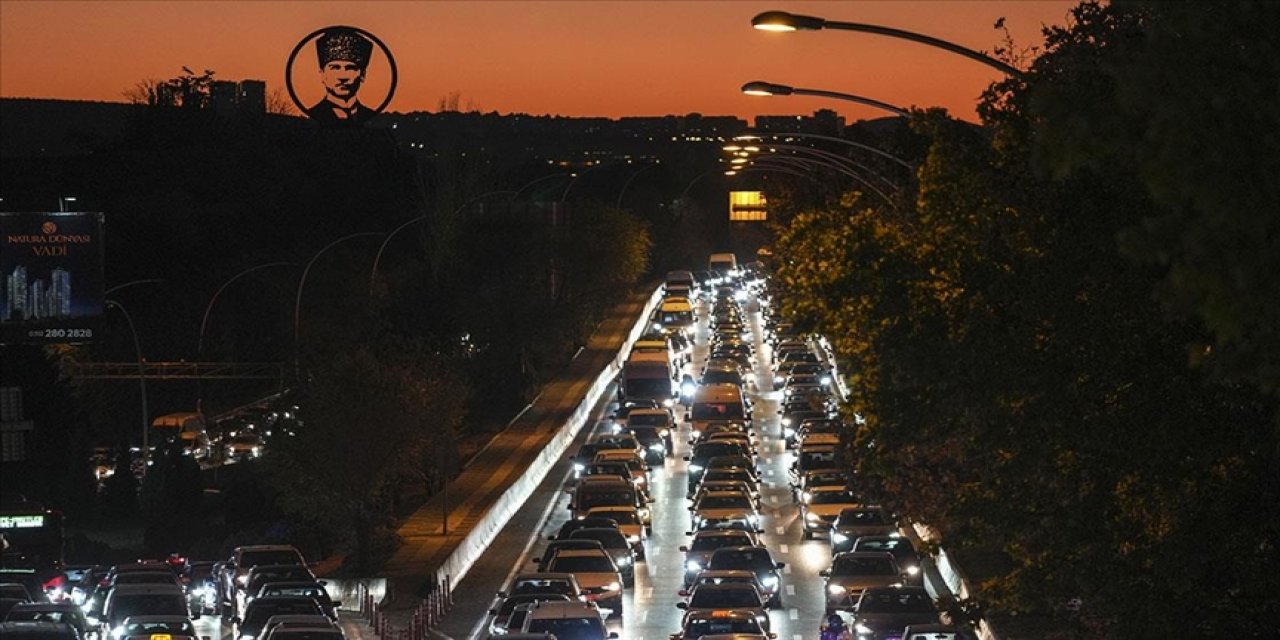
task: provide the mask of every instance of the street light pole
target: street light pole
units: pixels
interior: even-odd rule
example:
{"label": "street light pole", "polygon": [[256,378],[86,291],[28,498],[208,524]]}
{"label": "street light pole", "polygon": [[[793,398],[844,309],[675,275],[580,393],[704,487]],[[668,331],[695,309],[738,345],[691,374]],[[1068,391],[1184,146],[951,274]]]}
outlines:
{"label": "street light pole", "polygon": [[139,369],[139,379],[141,400],[142,432],[142,452],[144,460],[143,473],[146,474],[146,466],[145,462],[149,456],[149,415],[145,372],[139,338],[134,324],[130,315],[122,304],[114,300],[107,299],[103,301],[107,306],[116,308],[123,314],[130,329],[135,349],[135,353]]}
{"label": "street light pole", "polygon": [[566,172],[552,174],[535,179],[534,180],[519,188],[512,197],[511,200],[514,201],[527,189],[539,183],[556,177],[573,176],[573,174]]}
{"label": "street light pole", "polygon": [[295,377],[300,379],[300,310],[305,282],[310,270],[321,256],[331,248],[345,241],[360,237],[385,235],[381,232],[358,232],[343,237],[333,241],[317,252],[307,264],[300,279],[295,299],[294,320],[294,343]]}
{"label": "street light pole", "polygon": [[734,141],[747,141],[756,140],[763,141],[763,137],[791,137],[821,140],[842,144],[870,152],[890,160],[899,165],[914,172],[915,166],[900,157],[872,146],[838,137],[799,132],[762,132],[743,134],[734,137]]}
{"label": "street light pole", "polygon": [[622,209],[623,198],[629,186],[640,174],[649,169],[659,165],[659,163],[655,162],[647,165],[632,173],[625,182],[619,193],[616,204],[616,208]]}
{"label": "street light pole", "polygon": [[825,161],[833,166],[832,168],[863,171],[878,179],[890,188],[896,190],[900,188],[897,184],[870,168],[849,158],[833,153],[811,147],[801,145],[779,144],[770,144],[768,148],[772,153],[779,150],[792,152],[794,154],[806,154]]}
{"label": "street light pole", "polygon": [[275,262],[255,266],[240,272],[227,280],[216,290],[207,305],[201,320],[198,338],[196,363],[197,397],[196,413],[202,413],[203,391],[203,381],[199,374],[199,365],[202,360],[203,344],[207,323],[213,307],[220,294],[232,283],[244,276],[259,270],[279,266],[297,266],[296,263],[284,262]]}
{"label": "street light pole", "polygon": [[910,117],[910,112],[904,108],[874,99],[852,94],[816,89],[797,88],[791,86],[761,81],[752,81],[742,85],[741,90],[744,94],[760,96],[774,96],[801,95],[832,98],[853,102],[890,112],[903,117]]}
{"label": "street light pole", "polygon": [[769,11],[757,15],[752,20],[753,27],[759,30],[784,32],[802,30],[835,29],[868,33],[907,40],[945,50],[989,66],[1015,78],[1025,78],[1025,73],[1019,69],[984,54],[951,42],[934,37],[885,26],[851,22],[831,21],[818,17],[799,15],[781,11]]}

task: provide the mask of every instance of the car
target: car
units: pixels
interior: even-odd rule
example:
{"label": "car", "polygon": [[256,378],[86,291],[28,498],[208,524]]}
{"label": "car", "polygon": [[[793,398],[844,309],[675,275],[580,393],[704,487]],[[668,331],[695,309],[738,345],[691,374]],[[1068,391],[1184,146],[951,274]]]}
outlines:
{"label": "car", "polygon": [[707,470],[703,475],[702,480],[698,486],[705,482],[728,481],[740,481],[754,486],[758,494],[758,488],[760,483],[760,479],[754,468],[736,467],[723,467]]}
{"label": "car", "polygon": [[241,608],[259,594],[259,592],[263,585],[276,582],[305,582],[312,583],[316,582],[316,578],[308,566],[300,564],[290,564],[270,565],[260,564],[250,569],[241,592],[244,601],[239,604]]}
{"label": "car", "polygon": [[900,640],[967,640],[975,636],[960,628],[955,626],[943,624],[914,624],[906,626]]}
{"label": "car", "polygon": [[800,507],[804,538],[810,538],[817,533],[828,533],[839,515],[845,509],[859,506],[860,500],[851,489],[843,487],[824,486],[811,488],[802,493]]}
{"label": "car", "polygon": [[792,478],[797,480],[806,473],[820,469],[828,469],[839,470],[838,448],[830,445],[812,445],[805,447],[800,447],[797,451],[795,460],[789,469]]}
{"label": "car", "polygon": [[687,597],[693,588],[700,585],[715,584],[746,584],[754,587],[761,596],[762,601],[766,600],[764,590],[754,572],[742,570],[703,570],[696,575],[691,584],[678,592],[680,596]]}
{"label": "car", "polygon": [[785,563],[775,562],[767,549],[759,546],[722,547],[713,552],[705,568],[713,570],[748,570],[755,573],[771,608],[781,607],[781,583],[779,571],[786,567]]}
{"label": "car", "polygon": [[68,624],[43,621],[16,621],[0,623],[0,636],[7,640],[82,640],[75,628]]}
{"label": "car", "polygon": [[717,610],[747,611],[753,614],[766,632],[770,630],[770,619],[766,610],[764,600],[756,586],[739,582],[729,582],[720,584],[706,584],[694,586],[689,592],[688,602],[680,602],[676,604],[677,608],[685,610],[684,620],[687,621],[692,616]]}
{"label": "car", "polygon": [[617,632],[608,632],[598,609],[590,603],[576,602],[539,602],[527,615],[521,630],[521,634],[545,634],[553,637],[557,640],[612,640],[618,637]]}
{"label": "car", "polygon": [[695,532],[689,545],[680,546],[679,550],[685,554],[684,565],[685,569],[684,582],[686,586],[694,585],[694,579],[708,568],[711,555],[717,550],[723,548],[757,547],[758,541],[753,531],[725,529],[721,530],[713,529]]}
{"label": "car", "polygon": [[774,634],[766,633],[761,622],[751,610],[714,610],[705,612],[700,612],[686,616],[680,632],[670,635],[670,640],[699,640],[708,636],[724,634],[746,634],[775,638]]}
{"label": "car", "polygon": [[617,523],[616,528],[626,539],[630,546],[635,560],[645,560],[645,545],[647,538],[647,529],[641,519],[637,508],[632,507],[610,506],[592,508],[587,512],[588,517],[600,517],[613,520]]}
{"label": "car", "polygon": [[261,436],[255,433],[239,432],[224,443],[225,457],[228,461],[249,460],[261,457],[264,451],[264,444]]}
{"label": "car", "polygon": [[934,624],[939,623],[939,613],[932,599],[923,587],[875,587],[864,590],[854,607],[855,611],[853,629],[855,636],[858,640],[878,640],[899,639],[909,625]]}
{"label": "car", "polygon": [[923,582],[923,578],[920,555],[915,548],[910,539],[896,533],[892,535],[864,536],[856,538],[850,551],[885,552],[893,554],[899,567],[906,576],[906,584],[919,587]]}
{"label": "car", "polygon": [[[692,494],[706,469],[710,466],[712,458],[729,455],[749,456],[750,450],[737,441],[720,442],[704,442],[696,445],[688,456],[683,457],[689,463],[687,477],[689,494]],[[744,466],[754,467],[754,464]]]}
{"label": "car", "polygon": [[516,595],[554,593],[565,595],[576,601],[583,596],[583,590],[574,575],[570,573],[559,573],[547,571],[521,573],[514,577],[509,587],[496,593],[500,597],[508,597]]}
{"label": "car", "polygon": [[517,607],[525,606],[544,601],[560,601],[565,602],[578,600],[561,593],[530,593],[526,594],[514,595],[502,599],[501,603],[487,611],[492,617],[489,626],[490,635],[502,635],[513,629],[520,629],[523,623],[523,615],[519,620],[519,624],[512,624],[517,622],[511,618]]}
{"label": "car", "polygon": [[709,480],[704,478],[691,500],[695,502],[703,495],[710,492],[721,491],[730,491],[743,492],[750,496],[758,511],[760,504],[760,494],[758,486],[746,480]]}
{"label": "car", "polygon": [[220,573],[222,577],[220,587],[226,612],[235,615],[238,596],[248,582],[250,570],[259,565],[307,565],[302,555],[295,547],[288,545],[248,545],[235,548],[231,556],[224,564]]}
{"label": "car", "polygon": [[265,633],[262,640],[345,640],[346,636],[342,629],[336,626],[304,626],[280,625]]}
{"label": "car", "polygon": [[604,549],[603,544],[597,540],[587,539],[565,539],[563,540],[555,540],[549,543],[542,555],[534,559],[534,564],[539,567],[545,566],[558,551],[568,549]]}
{"label": "car", "polygon": [[121,627],[122,631],[118,634],[112,633],[113,640],[152,640],[159,636],[166,637],[172,640],[200,640],[191,619],[184,616],[168,615],[139,615],[129,617],[123,620]]}
{"label": "car", "polygon": [[803,497],[805,492],[817,487],[852,487],[854,483],[854,474],[850,470],[830,468],[811,470],[800,476],[792,485],[793,493],[798,503]]}
{"label": "car", "polygon": [[563,550],[556,553],[546,567],[550,572],[571,573],[577,580],[587,601],[609,610],[611,615],[621,618],[623,611],[623,577],[610,554],[597,550]]}
{"label": "car", "polygon": [[804,444],[809,437],[820,434],[834,435],[838,443],[840,434],[846,430],[841,420],[824,418],[803,419],[796,430],[793,441],[789,441],[788,446],[796,446]]}
{"label": "car", "polygon": [[177,585],[138,584],[134,585],[119,585],[112,588],[105,600],[100,621],[101,632],[117,637],[123,632],[123,623],[126,618],[137,616],[167,616],[185,618],[190,617],[185,591]]}
{"label": "car", "polygon": [[[622,448],[621,443],[613,440],[611,436],[608,440],[604,440],[586,443],[581,446],[575,454],[572,461],[575,477],[580,477],[587,466],[591,464],[595,459],[596,453],[608,450]],[[627,436],[631,441],[635,442],[634,437]]]}
{"label": "car", "polygon": [[67,624],[75,628],[81,638],[85,638],[91,629],[80,607],[70,602],[54,603],[42,602],[40,603],[19,603],[14,605],[2,619],[6,622],[46,622]]}
{"label": "car", "polygon": [[612,476],[583,476],[575,488],[568,507],[575,518],[585,518],[592,508],[604,506],[628,506],[635,507],[646,527],[651,526],[651,515],[648,505],[651,500],[644,492],[640,491],[632,481]]}
{"label": "car", "polygon": [[337,608],[341,606],[341,602],[332,601],[325,587],[325,583],[313,580],[309,581],[292,581],[270,582],[261,585],[254,597],[267,597],[286,596],[309,597],[317,602],[326,616],[335,622],[338,618]]}
{"label": "car", "polygon": [[701,495],[690,508],[692,522],[691,526],[696,529],[703,520],[745,519],[754,526],[760,526],[760,516],[756,508],[755,501],[749,493],[736,491],[711,491]]}
{"label": "car", "polygon": [[849,507],[842,510],[831,527],[830,542],[834,553],[851,550],[854,542],[859,538],[865,536],[893,536],[899,532],[892,518],[882,507],[871,505],[865,506]]}
{"label": "car", "polygon": [[84,573],[79,580],[75,582],[71,588],[70,595],[71,601],[78,606],[82,606],[92,594],[98,585],[107,575],[110,571],[110,567],[106,566],[95,566]]}
{"label": "car", "polygon": [[547,537],[551,541],[569,540],[573,532],[579,529],[604,527],[605,528],[618,528],[619,525],[617,521],[610,518],[597,517],[588,515],[580,519],[570,519],[563,524],[555,535]]}
{"label": "car", "polygon": [[626,465],[628,469],[628,476],[632,483],[642,491],[647,492],[649,485],[649,468],[644,459],[644,455],[629,449],[611,449],[597,452],[593,460],[593,464],[603,463],[620,462]]}
{"label": "car", "polygon": [[689,444],[695,446],[709,439],[713,435],[719,433],[727,433],[740,434],[750,436],[751,432],[749,428],[745,422],[735,421],[726,421],[724,422],[716,422],[708,424],[704,430],[692,432],[692,436],[688,441]]}
{"label": "car", "polygon": [[242,617],[238,616],[232,618],[237,640],[256,640],[260,635],[267,621],[273,616],[286,615],[308,615],[325,616],[324,612],[314,598],[291,596],[263,596],[255,599],[247,604]]}
{"label": "car", "polygon": [[635,557],[630,543],[625,535],[617,528],[589,528],[576,530],[570,535],[570,539],[586,539],[599,541],[614,563],[621,576],[624,586],[630,586],[634,583],[635,565]]}
{"label": "car", "polygon": [[[332,630],[338,629],[337,623],[327,616],[281,614],[270,617],[263,626],[261,636],[264,640],[283,630],[300,628],[313,630],[317,629]],[[330,640],[331,636],[322,636],[321,640]]]}
{"label": "car", "polygon": [[826,578],[826,607],[829,612],[841,610],[852,610],[853,605],[867,588],[900,585],[903,580],[903,575],[891,553],[854,552],[844,552],[834,555],[829,569],[823,570],[818,574]]}
{"label": "car", "polygon": [[214,561],[192,561],[188,560],[180,573],[180,578],[185,587],[191,609],[206,614],[216,613],[216,578],[214,574]]}

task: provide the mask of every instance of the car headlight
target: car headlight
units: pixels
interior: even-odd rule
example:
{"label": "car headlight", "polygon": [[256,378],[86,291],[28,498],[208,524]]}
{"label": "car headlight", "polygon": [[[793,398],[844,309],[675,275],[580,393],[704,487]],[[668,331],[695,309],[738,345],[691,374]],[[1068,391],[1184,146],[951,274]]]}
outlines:
{"label": "car headlight", "polygon": [[831,377],[829,376],[824,376],[820,378],[820,383],[825,385],[831,383]]}
{"label": "car headlight", "polygon": [[248,575],[237,576],[236,581],[237,583],[242,586],[246,585],[248,580]]}
{"label": "car headlight", "polygon": [[627,537],[628,542],[632,544],[636,544],[641,542],[641,537],[638,535],[631,535]]}
{"label": "car headlight", "polygon": [[842,544],[848,541],[849,537],[842,533],[837,532],[833,532],[831,538],[832,542],[838,544]]}
{"label": "car headlight", "polygon": [[872,629],[864,624],[859,622],[854,625],[854,630],[856,634],[863,635],[870,635],[874,632]]}
{"label": "car headlight", "polygon": [[756,619],[761,625],[765,624],[768,620],[767,616],[762,614],[758,614],[756,615]]}
{"label": "car headlight", "polygon": [[629,566],[632,562],[631,557],[623,557],[619,559],[617,564],[620,566]]}
{"label": "car headlight", "polygon": [[827,589],[829,594],[834,595],[838,595],[843,594],[847,591],[845,587],[838,585],[832,584],[834,585],[829,585]]}
{"label": "car headlight", "polygon": [[665,451],[665,445],[659,442],[660,443],[653,443],[649,445],[649,449],[652,451],[662,452]]}
{"label": "car headlight", "polygon": [[659,322],[655,322],[653,325],[653,329],[656,330],[661,330],[663,325]]}
{"label": "car headlight", "polygon": [[772,589],[776,587],[778,583],[778,578],[774,575],[765,575],[761,580],[761,585],[769,589]]}
{"label": "car headlight", "polygon": [[673,407],[675,403],[673,399],[667,398],[663,400],[662,404],[665,408],[669,408]]}
{"label": "car headlight", "polygon": [[605,591],[618,591],[622,589],[622,585],[617,581],[613,581],[605,585]]}
{"label": "car headlight", "polygon": [[670,430],[665,428],[659,431],[659,433],[660,437],[665,438],[669,437],[670,435]]}
{"label": "car headlight", "polygon": [[693,396],[696,391],[696,385],[690,383],[686,383],[681,386],[681,392],[683,396],[689,397]]}
{"label": "car headlight", "polygon": [[574,462],[573,467],[576,472],[580,472],[584,470],[585,468],[585,464]]}
{"label": "car headlight", "polygon": [[906,574],[913,576],[920,574],[920,567],[913,565],[906,568]]}
{"label": "car headlight", "polygon": [[[802,492],[801,496],[801,500],[807,504],[812,498],[811,492],[805,491],[807,492]],[[810,513],[809,513],[806,517],[815,515]]]}
{"label": "car headlight", "polygon": [[699,562],[693,561],[686,561],[685,566],[687,571],[696,573],[702,570],[702,566]]}
{"label": "car headlight", "polygon": [[638,514],[641,519],[646,519],[650,517],[650,512],[648,508],[638,509]]}
{"label": "car headlight", "polygon": [[791,425],[793,421],[790,417],[785,417],[781,419],[781,424],[785,426],[789,426]]}
{"label": "car headlight", "polygon": [[699,472],[703,470],[703,466],[695,464],[691,464],[688,468],[689,472]]}
{"label": "car headlight", "polygon": [[638,485],[645,484],[648,480],[643,476],[636,476],[632,479],[634,484]]}
{"label": "car headlight", "polygon": [[123,626],[118,626],[113,628],[111,632],[112,637],[116,638],[120,638],[124,636],[125,630]]}
{"label": "car headlight", "polygon": [[795,430],[788,426],[783,429],[784,437],[791,440],[795,435]]}
{"label": "car headlight", "polygon": [[754,525],[758,523],[759,518],[757,514],[750,514],[747,516],[747,520]]}

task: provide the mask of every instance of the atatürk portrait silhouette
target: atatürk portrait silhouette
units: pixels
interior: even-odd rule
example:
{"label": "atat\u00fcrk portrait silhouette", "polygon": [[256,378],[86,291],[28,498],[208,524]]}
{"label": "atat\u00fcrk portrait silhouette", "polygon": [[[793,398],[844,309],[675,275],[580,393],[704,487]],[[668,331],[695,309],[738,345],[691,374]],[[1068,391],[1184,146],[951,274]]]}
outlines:
{"label": "atat\u00fcrk portrait silhouette", "polygon": [[326,91],[325,98],[307,110],[307,115],[315,121],[328,126],[362,125],[377,113],[360,103],[357,95],[363,82],[373,49],[373,43],[364,36],[351,29],[337,28],[326,32],[315,39],[321,79]]}

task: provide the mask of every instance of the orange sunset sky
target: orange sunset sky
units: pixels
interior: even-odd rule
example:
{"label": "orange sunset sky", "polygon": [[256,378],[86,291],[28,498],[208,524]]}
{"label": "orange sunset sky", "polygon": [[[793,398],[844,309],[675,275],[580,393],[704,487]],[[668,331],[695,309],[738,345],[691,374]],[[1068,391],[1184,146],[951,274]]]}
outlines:
{"label": "orange sunset sky", "polygon": [[606,117],[699,113],[714,115],[800,114],[831,107],[852,120],[884,115],[856,104],[809,97],[761,98],[740,95],[741,83],[758,80],[857,94],[904,106],[943,106],[959,117],[973,120],[976,97],[999,73],[975,62],[912,42],[836,30],[780,34],[752,30],[749,19],[763,10],[783,10],[841,21],[873,23],[927,34],[989,52],[1003,37],[992,25],[1002,16],[1018,45],[1040,44],[1043,24],[1063,25],[1073,1],[1035,0],[993,2],[929,1],[754,2],[750,1],[624,1],[321,2],[153,0],[127,1],[1,0],[0,5],[0,96],[123,101],[122,92],[140,79],[176,77],[183,66],[216,70],[218,79],[265,79],[269,90],[283,86],[285,61],[291,49],[304,35],[327,25],[344,24],[362,28],[382,38],[396,56],[401,78],[389,111],[436,110],[440,97],[458,91],[462,104],[488,111]]}

